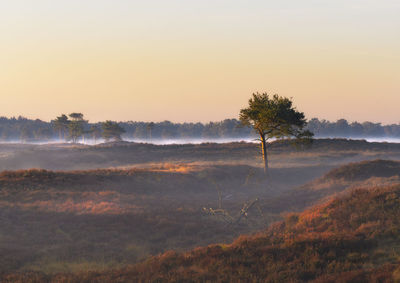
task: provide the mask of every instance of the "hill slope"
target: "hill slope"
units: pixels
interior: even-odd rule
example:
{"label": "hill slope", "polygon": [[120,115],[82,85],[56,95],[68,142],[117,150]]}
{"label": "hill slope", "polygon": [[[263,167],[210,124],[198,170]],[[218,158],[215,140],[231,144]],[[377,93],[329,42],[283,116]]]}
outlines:
{"label": "hill slope", "polygon": [[379,160],[366,161],[355,163],[351,163],[340,167],[336,169],[332,170],[328,173],[321,179],[326,180],[335,180],[356,181],[360,181],[365,180],[372,177],[387,177],[396,176],[400,175],[400,162],[391,160],[381,160],[377,159]]}
{"label": "hill slope", "polygon": [[346,164],[331,170],[323,176],[302,186],[283,193],[281,196],[267,200],[263,206],[264,210],[277,213],[285,211],[299,211],[303,210],[307,207],[327,200],[327,198],[343,193],[356,187],[371,187],[379,185],[385,185],[400,184],[400,161],[386,160],[379,160],[365,161]]}
{"label": "hill slope", "polygon": [[395,267],[390,265],[398,265],[400,257],[400,185],[385,187],[379,187],[367,190],[356,190],[349,195],[329,202],[301,213],[288,216],[285,220],[272,227],[265,233],[250,237],[242,237],[229,246],[214,245],[184,254],[171,253],[155,258],[144,264],[137,266],[125,274],[108,277],[113,280],[132,277],[138,280],[162,280],[168,279],[190,281],[216,280],[215,281],[259,280],[276,281],[307,281],[326,276],[342,278],[357,274],[356,278],[367,272],[372,277],[372,270],[384,278],[390,278]]}
{"label": "hill slope", "polygon": [[53,273],[86,270],[100,270],[119,267],[134,263],[151,255],[156,255],[169,249],[180,250],[189,250],[199,245],[206,245],[217,242],[230,242],[241,234],[257,231],[265,227],[264,219],[260,217],[257,223],[242,223],[236,227],[225,227],[221,221],[203,211],[203,207],[215,208],[218,204],[218,191],[231,197],[224,201],[224,207],[231,213],[237,213],[249,195],[256,194],[260,190],[256,184],[244,184],[250,171],[254,168],[245,165],[215,166],[160,164],[143,168],[93,170],[87,171],[65,171],[25,170],[0,172],[0,273],[31,270]]}
{"label": "hill slope", "polygon": [[[152,258],[143,263],[125,269],[102,273],[88,273],[77,275],[59,274],[52,278],[37,274],[25,277],[25,282],[35,277],[39,280],[58,280],[57,282],[116,282],[264,282],[303,282],[307,281],[324,282],[390,282],[400,279],[400,184],[366,189],[357,189],[347,195],[312,208],[301,213],[288,215],[285,220],[274,225],[264,232],[253,236],[242,236],[230,245],[214,245],[180,254],[171,252]],[[2,280],[22,279],[23,275],[13,275]]]}

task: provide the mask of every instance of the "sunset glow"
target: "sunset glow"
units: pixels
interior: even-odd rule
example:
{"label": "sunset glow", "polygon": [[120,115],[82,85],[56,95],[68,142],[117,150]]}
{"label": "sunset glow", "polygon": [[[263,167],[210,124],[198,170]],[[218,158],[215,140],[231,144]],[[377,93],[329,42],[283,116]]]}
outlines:
{"label": "sunset glow", "polygon": [[225,0],[189,1],[177,0],[165,1],[89,0],[85,1],[13,0],[0,3],[0,91],[2,116],[22,116],[51,120],[61,113],[82,112],[91,121],[113,120],[156,121],[211,121],[237,117],[252,92],[265,91],[291,97],[308,118],[316,117],[332,120],[343,118],[350,120],[399,123],[400,87],[400,2],[391,0],[321,1],[255,1]]}

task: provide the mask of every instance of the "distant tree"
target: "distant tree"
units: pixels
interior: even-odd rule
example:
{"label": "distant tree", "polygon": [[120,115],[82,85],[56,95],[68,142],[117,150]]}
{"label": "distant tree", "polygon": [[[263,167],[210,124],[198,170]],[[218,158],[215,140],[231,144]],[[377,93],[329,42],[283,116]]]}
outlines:
{"label": "distant tree", "polygon": [[99,139],[102,135],[102,131],[100,127],[96,125],[92,125],[89,130],[89,132],[91,135],[93,139],[95,144],[96,144],[98,138]]}
{"label": "distant tree", "polygon": [[161,138],[169,139],[172,138],[176,138],[178,133],[177,130],[177,124],[175,124],[167,120],[166,120],[158,124],[162,128],[161,133]]}
{"label": "distant tree", "polygon": [[232,119],[225,119],[225,120],[219,123],[220,124],[219,135],[221,137],[230,137],[234,135],[235,131],[238,127],[238,124],[236,120]]}
{"label": "distant tree", "polygon": [[270,96],[266,93],[254,93],[249,100],[249,106],[240,111],[240,120],[244,126],[252,126],[258,134],[260,139],[264,164],[264,170],[267,174],[268,168],[268,161],[266,144],[269,139],[274,138],[294,137],[298,139],[311,139],[313,135],[309,130],[303,130],[307,123],[305,118],[304,113],[297,111],[294,107],[291,99],[277,95]]}
{"label": "distant tree", "polygon": [[136,128],[135,126],[135,130],[132,135],[133,138],[144,139],[147,137],[147,131],[145,123],[141,122],[138,122]]}
{"label": "distant tree", "polygon": [[336,121],[335,125],[335,129],[333,132],[333,134],[345,136],[348,136],[350,133],[350,129],[351,129],[349,125],[347,120],[343,119],[340,119]]}
{"label": "distant tree", "polygon": [[51,131],[47,128],[40,127],[36,132],[35,130],[35,138],[38,140],[42,141],[46,141],[50,139],[51,137]]}
{"label": "distant tree", "polygon": [[23,142],[27,142],[28,140],[32,138],[32,131],[28,128],[30,127],[25,126],[21,129],[20,134],[20,140]]}
{"label": "distant tree", "polygon": [[1,139],[4,140],[8,140],[10,136],[10,132],[9,128],[6,127],[2,129],[1,135]]}
{"label": "distant tree", "polygon": [[206,124],[205,124],[203,129],[202,136],[206,138],[219,138],[219,127],[218,123],[214,122],[210,122]]}
{"label": "distant tree", "polygon": [[84,134],[84,126],[87,121],[86,122],[83,118],[83,114],[81,113],[73,113],[69,114],[69,116],[71,119],[68,126],[69,130],[69,138],[73,141],[71,142],[76,143],[80,137]]}
{"label": "distant tree", "polygon": [[368,137],[377,136],[383,136],[384,134],[384,130],[380,123],[364,122],[363,124],[362,122],[363,129],[364,133],[363,131],[364,136]]}
{"label": "distant tree", "polygon": [[400,125],[392,124],[393,125],[389,125],[385,126],[384,131],[386,136],[399,137],[400,137]]}
{"label": "distant tree", "polygon": [[200,138],[202,137],[204,125],[203,124],[198,122],[199,123],[184,123],[179,129],[179,133],[180,137],[182,137],[189,138],[187,137],[194,138]]}
{"label": "distant tree", "polygon": [[352,122],[354,123],[351,123],[350,128],[351,126],[351,136],[354,137],[359,137],[363,135],[363,127],[360,123],[356,122]]}
{"label": "distant tree", "polygon": [[121,135],[126,132],[125,131],[124,128],[123,128],[116,123],[109,120],[107,121],[102,123],[102,128],[103,132],[102,134],[103,138],[107,141],[113,140],[117,141],[121,141],[122,140]]}
{"label": "distant tree", "polygon": [[70,114],[69,113],[69,117],[74,120],[83,120],[83,116],[85,116],[81,113],[77,113],[75,112]]}
{"label": "distant tree", "polygon": [[151,123],[148,123],[146,127],[149,134],[149,138],[151,141],[152,137],[152,130],[154,129],[155,125],[155,123],[153,122],[149,122]]}
{"label": "distant tree", "polygon": [[69,122],[70,122],[68,118],[65,114],[60,115],[62,116],[58,116],[54,121],[53,119],[54,128],[59,134],[59,139],[61,140],[65,140],[65,133],[68,128]]}

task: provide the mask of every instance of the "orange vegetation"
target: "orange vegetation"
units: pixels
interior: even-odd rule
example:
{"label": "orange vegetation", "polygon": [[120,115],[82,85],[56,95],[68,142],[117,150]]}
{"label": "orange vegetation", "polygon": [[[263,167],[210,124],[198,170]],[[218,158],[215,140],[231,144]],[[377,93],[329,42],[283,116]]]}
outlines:
{"label": "orange vegetation", "polygon": [[[198,248],[186,253],[168,252],[128,268],[104,272],[77,274],[59,274],[51,277],[41,274],[34,274],[41,280],[54,280],[58,282],[304,282],[308,281],[321,282],[392,282],[399,278],[400,240],[400,185],[355,190],[350,194],[298,214],[292,213],[282,222],[277,223],[264,232],[251,236],[242,236],[230,245],[213,245],[203,248]],[[24,278],[31,282],[24,274],[14,275],[3,279],[19,279]]]}

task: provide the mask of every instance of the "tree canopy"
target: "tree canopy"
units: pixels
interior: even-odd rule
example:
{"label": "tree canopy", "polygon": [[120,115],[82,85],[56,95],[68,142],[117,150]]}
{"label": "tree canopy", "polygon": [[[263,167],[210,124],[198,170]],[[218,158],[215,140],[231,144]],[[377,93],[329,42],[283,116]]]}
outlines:
{"label": "tree canopy", "polygon": [[70,121],[68,125],[69,131],[69,137],[75,144],[77,141],[84,133],[85,124],[88,122],[83,119],[83,114],[81,113],[73,113],[69,114],[69,116],[72,120]]}
{"label": "tree canopy", "polygon": [[61,114],[63,115],[59,116],[53,121],[54,125],[54,129],[58,131],[59,133],[59,138],[60,140],[65,139],[65,133],[68,128],[69,122],[70,122],[68,118],[65,114]]}
{"label": "tree canopy", "polygon": [[259,135],[265,136],[266,139],[274,138],[293,137],[303,137],[307,132],[303,130],[307,123],[304,113],[298,111],[293,107],[293,103],[291,99],[277,95],[270,96],[266,93],[255,93],[249,101],[249,107],[245,108],[240,111],[240,121],[245,125],[253,127]]}
{"label": "tree canopy", "polygon": [[274,138],[294,137],[298,139],[307,139],[312,137],[314,135],[309,131],[304,129],[307,124],[307,121],[303,112],[300,112],[294,107],[291,99],[277,95],[270,96],[266,93],[253,93],[252,97],[249,100],[249,106],[241,110],[240,113],[239,118],[243,125],[253,127],[259,136],[261,141],[265,172],[267,171],[268,163],[266,145],[267,140]]}
{"label": "tree canopy", "polygon": [[122,140],[121,135],[126,132],[125,131],[124,128],[123,128],[116,123],[109,120],[103,123],[102,122],[102,126],[103,134],[102,132],[103,138],[107,141],[113,140],[117,141],[121,141]]}

